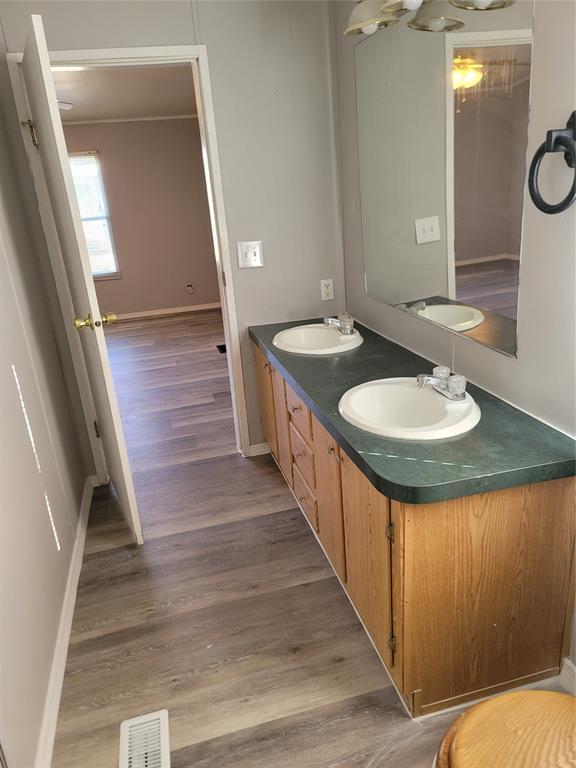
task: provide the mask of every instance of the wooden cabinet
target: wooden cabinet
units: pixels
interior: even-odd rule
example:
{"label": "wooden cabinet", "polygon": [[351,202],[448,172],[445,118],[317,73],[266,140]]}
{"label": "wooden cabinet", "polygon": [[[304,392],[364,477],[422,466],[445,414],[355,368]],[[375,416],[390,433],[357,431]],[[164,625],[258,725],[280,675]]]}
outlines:
{"label": "wooden cabinet", "polygon": [[286,402],[286,396],[285,383],[283,377],[273,367],[271,372],[274,404],[274,414],[276,427],[277,443],[277,461],[290,487],[293,485],[292,470],[292,455],[289,430],[290,428],[289,419]]}
{"label": "wooden cabinet", "polygon": [[404,637],[404,691],[415,699],[412,704],[414,714],[423,714],[461,703],[501,689],[558,674],[569,629],[565,626],[570,602],[571,569],[575,540],[574,479],[568,478],[506,489],[432,504],[408,505],[392,501],[392,508],[403,529],[404,586],[402,604],[398,606]]}
{"label": "wooden cabinet", "polygon": [[312,429],[313,433],[318,523],[319,536],[324,549],[334,569],[342,582],[346,582],[346,562],[344,540],[344,532],[342,502],[342,487],[340,465],[340,452],[338,444],[314,416],[312,416]]}
{"label": "wooden cabinet", "polygon": [[289,385],[286,385],[286,397],[288,410],[290,418],[296,428],[305,440],[312,446],[313,441],[311,419],[311,415],[309,410],[305,404]]}
{"label": "wooden cabinet", "polygon": [[293,465],[294,494],[302,510],[315,532],[318,532],[318,525],[317,504],[315,495],[306,482],[297,466]]}
{"label": "wooden cabinet", "polygon": [[262,420],[267,441],[294,494],[411,713],[416,717],[557,674],[570,642],[574,544],[576,539],[576,519],[574,515],[575,478],[555,480],[430,504],[411,505],[395,502],[379,492],[313,415],[303,401],[259,351],[256,356],[261,395]]}
{"label": "wooden cabinet", "polygon": [[272,379],[272,366],[262,351],[257,347],[255,347],[255,359],[257,376],[260,395],[260,401],[261,421],[265,439],[267,442],[274,457],[278,460],[278,445],[275,414],[274,409],[274,397]]}
{"label": "wooden cabinet", "polygon": [[347,591],[364,625],[371,637],[383,661],[390,671],[394,662],[393,654],[394,640],[392,617],[391,558],[389,532],[389,500],[377,491],[347,456],[342,455],[342,490],[347,576]]}
{"label": "wooden cabinet", "polygon": [[292,422],[290,425],[290,438],[292,449],[292,455],[294,463],[298,468],[310,489],[316,489],[315,454],[313,448],[307,444]]}

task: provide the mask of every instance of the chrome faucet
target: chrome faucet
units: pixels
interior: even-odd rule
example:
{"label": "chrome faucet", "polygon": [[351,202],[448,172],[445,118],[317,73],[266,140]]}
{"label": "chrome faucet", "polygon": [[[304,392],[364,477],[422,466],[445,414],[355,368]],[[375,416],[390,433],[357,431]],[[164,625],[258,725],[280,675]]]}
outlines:
{"label": "chrome faucet", "polygon": [[417,377],[417,383],[419,388],[423,388],[428,385],[448,399],[454,401],[463,401],[466,397],[466,388],[467,382],[466,377],[459,375],[451,375],[450,369],[446,366],[435,366],[431,375],[427,374],[419,374]]}
{"label": "chrome faucet", "polygon": [[400,309],[411,313],[416,314],[421,310],[426,309],[426,303],[423,299],[422,301],[418,301],[410,305],[404,303],[400,303],[393,306]]}
{"label": "chrome faucet", "polygon": [[421,310],[425,309],[427,305],[425,301],[419,301],[407,307],[407,311],[416,314]]}
{"label": "chrome faucet", "polygon": [[351,335],[355,333],[354,324],[354,320],[348,313],[339,314],[337,318],[329,317],[324,317],[323,322],[325,327],[337,327],[343,335]]}

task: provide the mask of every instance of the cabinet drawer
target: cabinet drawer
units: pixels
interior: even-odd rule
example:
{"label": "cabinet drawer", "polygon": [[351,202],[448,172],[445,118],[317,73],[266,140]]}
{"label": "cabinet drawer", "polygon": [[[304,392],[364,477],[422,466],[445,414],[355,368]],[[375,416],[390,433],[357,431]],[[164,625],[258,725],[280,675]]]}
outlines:
{"label": "cabinet drawer", "polygon": [[318,532],[318,526],[317,505],[315,496],[308,486],[296,464],[293,467],[294,493],[304,513],[316,532]]}
{"label": "cabinet drawer", "polygon": [[293,461],[298,467],[304,479],[311,489],[315,489],[316,486],[315,475],[314,455],[312,450],[308,445],[295,427],[293,422],[290,425],[290,438]]}
{"label": "cabinet drawer", "polygon": [[298,396],[286,382],[286,398],[288,410],[290,417],[300,434],[309,445],[313,444],[312,428],[311,423],[311,415],[309,410],[302,400]]}

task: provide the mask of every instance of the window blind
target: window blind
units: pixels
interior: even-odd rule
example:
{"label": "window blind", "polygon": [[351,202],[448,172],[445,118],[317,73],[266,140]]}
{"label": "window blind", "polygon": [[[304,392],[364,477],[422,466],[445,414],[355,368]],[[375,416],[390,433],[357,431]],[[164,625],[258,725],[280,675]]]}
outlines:
{"label": "window blind", "polygon": [[98,159],[95,154],[71,155],[70,162],[75,191],[80,211],[87,248],[93,276],[106,276],[118,274],[118,266],[113,242],[105,193]]}

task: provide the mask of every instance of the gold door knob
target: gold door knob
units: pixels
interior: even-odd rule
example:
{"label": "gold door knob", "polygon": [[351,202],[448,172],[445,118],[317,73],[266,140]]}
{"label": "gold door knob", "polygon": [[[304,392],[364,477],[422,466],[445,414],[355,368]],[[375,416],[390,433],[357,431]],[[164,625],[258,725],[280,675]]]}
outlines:
{"label": "gold door knob", "polygon": [[107,312],[102,316],[101,320],[102,324],[112,324],[117,323],[118,319],[118,317],[116,313],[112,312]]}
{"label": "gold door knob", "polygon": [[88,327],[92,328],[94,327],[94,323],[90,314],[89,314],[84,318],[74,318],[74,325],[77,331],[79,332],[84,328]]}

